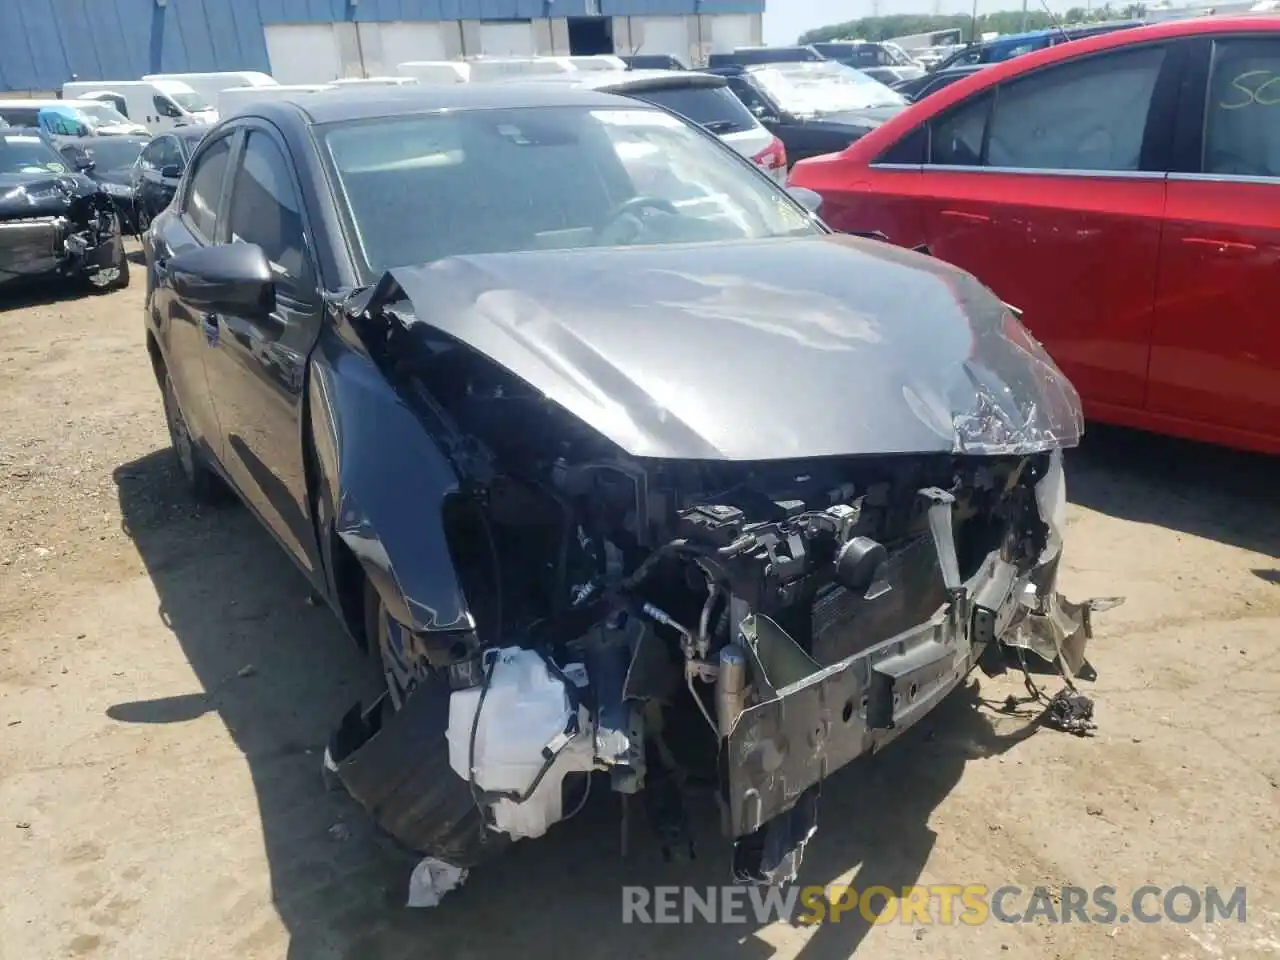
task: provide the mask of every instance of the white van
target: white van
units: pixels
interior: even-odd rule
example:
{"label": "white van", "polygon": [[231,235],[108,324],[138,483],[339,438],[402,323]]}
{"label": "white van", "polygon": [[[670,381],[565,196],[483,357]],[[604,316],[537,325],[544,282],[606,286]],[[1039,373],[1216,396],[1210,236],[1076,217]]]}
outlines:
{"label": "white van", "polygon": [[484,82],[507,79],[516,76],[543,76],[573,73],[577,72],[577,68],[571,64],[568,57],[546,56],[548,57],[480,57],[467,61],[470,71],[470,81],[475,82]]}
{"label": "white van", "polygon": [[214,123],[218,120],[217,112],[211,104],[187,84],[173,80],[139,81],[77,81],[64,84],[62,91],[64,99],[80,99],[104,101],[109,103],[130,120],[143,125],[153,134],[163,133],[182,125]]}
{"label": "white van", "polygon": [[247,87],[266,87],[278,85],[276,80],[268,74],[254,71],[225,71],[220,72],[157,74],[145,75],[141,79],[149,82],[173,80],[184,83],[200,95],[210,104],[216,104],[222,90]]}
{"label": "white van", "polygon": [[624,71],[628,69],[628,64],[617,55],[599,54],[597,55],[572,55],[565,58],[575,68],[580,71],[596,71],[617,70]]}
{"label": "white van", "polygon": [[331,85],[338,88],[368,86],[393,86],[414,85],[419,82],[416,78],[407,76],[392,77],[343,78],[332,81]]}
{"label": "white van", "polygon": [[265,87],[242,87],[223,90],[217,98],[218,113],[222,117],[229,117],[251,105],[270,100],[287,99],[299,94],[320,92],[337,88],[330,84],[311,84],[283,85],[278,84]]}
{"label": "white van", "polygon": [[470,78],[469,64],[459,61],[410,61],[397,64],[396,70],[402,76],[415,79],[424,84],[443,85],[468,82]]}

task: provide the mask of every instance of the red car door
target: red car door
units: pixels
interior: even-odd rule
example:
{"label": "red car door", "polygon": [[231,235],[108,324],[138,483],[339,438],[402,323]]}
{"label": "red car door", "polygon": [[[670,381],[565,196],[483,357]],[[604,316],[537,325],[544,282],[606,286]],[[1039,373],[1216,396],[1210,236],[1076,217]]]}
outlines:
{"label": "red car door", "polygon": [[[1024,310],[1024,320],[1079,389],[1091,416],[1114,406],[1142,409],[1145,393],[1168,151],[1172,138],[1180,65],[1189,53],[1185,42],[1155,41],[1053,60],[1028,59],[1029,67],[1011,63],[961,100],[933,109],[925,121],[840,185],[839,162],[796,167],[791,181],[824,194],[823,214],[835,228],[853,231],[882,230],[894,243],[927,244],[930,252],[974,274],[1004,300]],[[914,151],[922,154],[914,176],[907,171]]]}
{"label": "red car door", "polygon": [[1207,90],[1179,124],[1179,155],[1190,158],[1187,172],[1171,172],[1161,253],[1147,406],[1152,416],[1172,420],[1164,428],[1208,440],[1280,453],[1280,30],[1271,33],[1222,37],[1201,42],[1197,90]]}

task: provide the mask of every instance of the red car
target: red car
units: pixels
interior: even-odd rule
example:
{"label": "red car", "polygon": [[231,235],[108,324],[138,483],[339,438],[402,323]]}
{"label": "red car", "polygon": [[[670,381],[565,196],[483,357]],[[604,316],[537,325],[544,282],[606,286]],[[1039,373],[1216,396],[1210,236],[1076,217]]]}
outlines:
{"label": "red car", "polygon": [[903,112],[839,153],[797,163],[788,182],[821,194],[823,218],[837,231],[881,233],[895,244],[921,248],[974,274],[1004,300],[1025,311],[1024,320],[1077,386],[1088,418],[1270,453],[1280,453],[1280,16],[1201,18],[1133,29],[1064,44],[979,71]]}

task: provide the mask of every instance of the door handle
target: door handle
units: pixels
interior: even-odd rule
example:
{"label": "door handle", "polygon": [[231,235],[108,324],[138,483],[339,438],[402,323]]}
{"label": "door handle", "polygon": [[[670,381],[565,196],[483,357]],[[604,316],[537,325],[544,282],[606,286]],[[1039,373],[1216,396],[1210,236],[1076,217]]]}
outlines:
{"label": "door handle", "polygon": [[1182,242],[1187,245],[1198,246],[1205,246],[1215,248],[1216,252],[1223,253],[1231,252],[1242,253],[1251,253],[1257,250],[1256,245],[1243,242],[1221,240],[1205,237],[1183,237]]}
{"label": "door handle", "polygon": [[956,210],[945,209],[941,211],[941,216],[978,223],[990,223],[990,217],[986,215]]}

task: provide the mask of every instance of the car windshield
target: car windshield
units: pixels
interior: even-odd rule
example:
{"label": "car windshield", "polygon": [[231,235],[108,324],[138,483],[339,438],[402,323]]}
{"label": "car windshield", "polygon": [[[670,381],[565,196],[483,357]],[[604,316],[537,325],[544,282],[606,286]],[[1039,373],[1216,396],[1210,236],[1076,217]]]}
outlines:
{"label": "car windshield", "polygon": [[126,137],[94,137],[91,145],[86,146],[85,151],[95,163],[98,171],[127,169],[134,164],[147,141]]}
{"label": "car windshield", "polygon": [[41,137],[29,134],[23,134],[0,131],[0,174],[66,174],[69,170],[63,158]]}
{"label": "car windshield", "polygon": [[634,108],[555,107],[478,110],[322,125],[319,135],[352,237],[371,279],[386,269],[462,255],[623,245],[716,242],[816,234],[822,230],[784,191],[707,134],[662,111],[638,105]]}
{"label": "car windshield", "polygon": [[112,106],[106,103],[92,102],[76,102],[73,107],[85,117],[86,123],[93,128],[115,124],[129,124],[129,120]]}
{"label": "car windshield", "polygon": [[193,92],[179,92],[169,93],[168,96],[181,107],[188,112],[199,112],[213,109],[211,105],[198,94]]}
{"label": "car windshield", "polygon": [[907,101],[899,94],[862,72],[833,61],[813,63],[777,64],[753,70],[753,77],[765,90],[768,95],[787,111],[798,116],[818,116],[883,106],[904,106]]}

